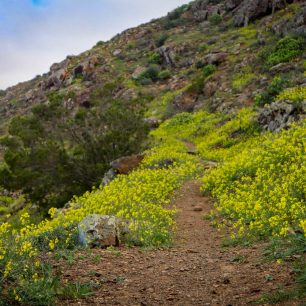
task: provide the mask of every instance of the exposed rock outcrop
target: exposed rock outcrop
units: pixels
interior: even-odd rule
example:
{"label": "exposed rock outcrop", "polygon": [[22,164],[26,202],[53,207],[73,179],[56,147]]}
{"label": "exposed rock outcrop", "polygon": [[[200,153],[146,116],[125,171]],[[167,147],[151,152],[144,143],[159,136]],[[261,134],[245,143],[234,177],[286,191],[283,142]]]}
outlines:
{"label": "exposed rock outcrop", "polygon": [[269,131],[273,132],[277,132],[289,126],[289,124],[300,119],[306,115],[306,101],[304,101],[299,105],[295,103],[288,101],[278,101],[271,104],[272,105],[267,105],[259,111],[258,121],[262,128]]}
{"label": "exposed rock outcrop", "polygon": [[78,235],[79,243],[84,246],[88,246],[92,248],[105,248],[111,246],[118,246],[122,242],[125,235],[129,232],[128,223],[120,221],[119,219],[113,216],[101,215],[96,214],[92,214],[84,218],[78,225]]}
{"label": "exposed rock outcrop", "polygon": [[144,155],[139,155],[134,154],[134,155],[123,157],[120,158],[114,161],[110,164],[112,168],[117,172],[115,173],[123,174],[127,174],[137,168],[142,161],[144,157]]}
{"label": "exposed rock outcrop", "polygon": [[[294,1],[278,0],[244,0],[233,10],[234,18],[234,22],[236,26],[248,25],[250,21],[253,21],[261,17],[271,14],[277,10],[285,8],[287,3],[291,3]],[[234,6],[234,2],[238,3],[240,1],[230,1]]]}
{"label": "exposed rock outcrop", "polygon": [[175,67],[176,66],[175,59],[175,54],[171,48],[166,46],[161,46],[163,47],[158,48],[158,52],[160,55],[164,64],[171,67]]}

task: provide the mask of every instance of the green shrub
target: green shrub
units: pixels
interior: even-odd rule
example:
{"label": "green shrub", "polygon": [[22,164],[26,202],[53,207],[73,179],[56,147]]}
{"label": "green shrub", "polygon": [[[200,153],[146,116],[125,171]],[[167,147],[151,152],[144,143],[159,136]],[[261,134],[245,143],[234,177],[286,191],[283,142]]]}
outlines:
{"label": "green shrub", "polygon": [[204,84],[206,79],[216,71],[216,66],[211,64],[209,64],[203,68],[202,73],[198,75],[193,79],[191,84],[188,89],[188,92],[193,93],[199,94],[202,92]]}
{"label": "green shrub", "polygon": [[102,46],[106,43],[103,41],[98,41],[95,46],[97,47]]}
{"label": "green shrub", "polygon": [[187,19],[183,18],[182,19],[182,14],[185,12],[188,5],[184,5],[180,7],[169,13],[168,14],[165,20],[164,27],[165,29],[169,29],[182,25],[186,23]]}
{"label": "green shrub", "polygon": [[220,24],[221,23],[223,19],[221,15],[217,14],[212,14],[214,15],[211,15],[208,19],[211,24],[216,25]]}
{"label": "green shrub", "polygon": [[161,71],[158,75],[158,79],[163,80],[169,79],[171,76],[172,75],[170,71],[168,70],[165,70]]}
{"label": "green shrub", "polygon": [[[49,104],[40,104],[32,108],[32,112],[22,116],[15,117],[10,123],[8,136],[1,139],[1,144],[5,149],[4,160],[8,168],[0,168],[0,181],[4,188],[12,191],[21,190],[31,202],[37,204],[46,211],[52,206],[60,207],[69,201],[73,195],[80,194],[96,185],[100,184],[101,178],[108,169],[111,161],[122,156],[137,153],[139,149],[139,143],[146,138],[145,132],[146,128],[142,118],[143,112],[141,99],[127,102],[112,98],[112,91],[120,85],[115,83],[93,91],[90,101],[91,108],[81,108],[72,114],[64,105],[62,95],[55,93],[49,95]],[[159,71],[152,68],[146,74],[151,78],[157,78]]]}
{"label": "green shrub", "polygon": [[155,44],[157,48],[158,46],[158,48],[164,45],[164,44],[168,38],[169,37],[167,33],[164,33],[160,34],[155,40]]}
{"label": "green shrub", "polygon": [[167,19],[171,20],[175,20],[180,18],[182,14],[186,11],[187,5],[183,5],[168,13],[167,18]]}
{"label": "green shrub", "polygon": [[203,76],[206,78],[211,75],[215,73],[216,71],[217,70],[215,65],[211,64],[208,65],[203,68]]}
{"label": "green shrub", "polygon": [[271,81],[266,90],[261,93],[256,95],[255,100],[255,105],[260,107],[265,105],[266,104],[271,104],[275,99],[280,92],[282,92],[285,87],[289,84],[288,80],[285,79],[278,76]]}
{"label": "green shrub", "polygon": [[62,287],[61,291],[59,295],[62,299],[82,299],[87,297],[93,295],[93,290],[95,286],[94,284],[90,282],[82,283],[78,281],[75,282],[71,283],[69,283]]}
{"label": "green shrub", "polygon": [[270,67],[276,65],[280,63],[287,62],[293,59],[302,54],[305,46],[305,42],[303,38],[295,38],[288,36],[286,36],[277,42],[277,44],[271,49],[266,49],[262,54],[262,56],[266,58],[266,65]]}
{"label": "green shrub", "polygon": [[159,79],[158,78],[160,72],[160,68],[158,65],[154,64],[152,64],[136,79],[136,83],[140,84],[141,85],[146,85],[152,83],[150,82],[155,82]]}
{"label": "green shrub", "polygon": [[151,64],[157,64],[161,63],[161,55],[159,53],[156,52],[152,53],[149,57],[148,62]]}
{"label": "green shrub", "polygon": [[208,49],[208,45],[204,43],[205,44],[201,44],[199,47],[199,51],[202,52],[206,51]]}

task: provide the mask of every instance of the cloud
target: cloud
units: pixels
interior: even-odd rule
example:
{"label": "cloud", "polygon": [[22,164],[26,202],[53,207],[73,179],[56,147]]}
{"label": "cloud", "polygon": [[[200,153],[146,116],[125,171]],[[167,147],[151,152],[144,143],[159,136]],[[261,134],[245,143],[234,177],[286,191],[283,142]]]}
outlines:
{"label": "cloud", "polygon": [[133,0],[17,0],[0,0],[4,2],[0,8],[0,37],[1,41],[0,56],[0,88],[5,88],[16,83],[30,79],[36,75],[47,72],[52,63],[63,60],[68,54],[78,54],[90,48],[99,40],[107,40],[116,34],[126,29],[140,24],[161,16],[178,6],[184,4],[188,0],[157,0],[153,1]]}

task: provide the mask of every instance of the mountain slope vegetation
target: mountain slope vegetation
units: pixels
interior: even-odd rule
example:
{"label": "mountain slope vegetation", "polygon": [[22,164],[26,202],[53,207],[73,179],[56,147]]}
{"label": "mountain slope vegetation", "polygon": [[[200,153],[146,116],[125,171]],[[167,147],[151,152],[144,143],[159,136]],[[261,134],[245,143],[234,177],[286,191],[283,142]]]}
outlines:
{"label": "mountain slope vegetation", "polygon": [[[204,217],[221,231],[228,231],[229,243],[249,245],[263,241],[268,245],[265,251],[266,256],[280,264],[294,261],[297,293],[287,298],[303,299],[305,290],[305,268],[306,222],[305,185],[306,40],[306,6],[304,1],[226,1],[198,0],[177,8],[164,17],[119,34],[107,42],[98,42],[92,49],[77,56],[68,56],[63,62],[52,65],[49,72],[30,81],[9,88],[0,95],[1,164],[0,168],[1,204],[0,241],[0,296],[2,305],[52,305],[71,298],[84,298],[95,289],[95,284],[64,283],[54,266],[57,257],[66,252],[79,250],[78,225],[86,216],[94,214],[115,216],[128,222],[128,232],[124,244],[141,247],[171,247],[175,241],[177,210],[172,201],[176,192],[189,180],[200,182],[202,194],[213,201],[215,209]],[[139,166],[127,174],[117,174],[106,184],[101,182],[113,159],[141,152],[143,158]]]}

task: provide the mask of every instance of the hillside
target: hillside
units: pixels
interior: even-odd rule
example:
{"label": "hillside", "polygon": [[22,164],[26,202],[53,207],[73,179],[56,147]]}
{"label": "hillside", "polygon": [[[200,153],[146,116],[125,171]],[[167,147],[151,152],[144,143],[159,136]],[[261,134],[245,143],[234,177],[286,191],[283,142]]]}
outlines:
{"label": "hillside", "polygon": [[[176,9],[164,17],[125,31],[106,42],[99,42],[90,50],[52,65],[48,73],[0,92],[0,192],[0,305],[78,305],[246,305],[250,303],[265,305],[302,305],[305,300],[305,276],[306,216],[305,193],[306,35],[306,1],[197,0]],[[107,216],[111,233],[107,239],[101,240],[100,227],[106,226],[100,216]]]}

